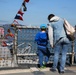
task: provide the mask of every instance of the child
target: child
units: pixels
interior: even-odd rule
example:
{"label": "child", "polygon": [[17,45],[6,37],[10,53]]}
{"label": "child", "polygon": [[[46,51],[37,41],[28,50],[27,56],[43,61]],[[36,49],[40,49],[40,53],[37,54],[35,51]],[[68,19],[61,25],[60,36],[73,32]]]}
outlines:
{"label": "child", "polygon": [[35,41],[37,42],[38,48],[37,46],[39,59],[40,68],[44,68],[45,67],[43,63],[44,55],[45,57],[44,63],[47,63],[49,58],[50,54],[49,50],[47,49],[48,39],[47,30],[46,32],[47,28],[47,25],[46,24],[42,24],[41,23],[40,28],[41,31],[36,34]]}

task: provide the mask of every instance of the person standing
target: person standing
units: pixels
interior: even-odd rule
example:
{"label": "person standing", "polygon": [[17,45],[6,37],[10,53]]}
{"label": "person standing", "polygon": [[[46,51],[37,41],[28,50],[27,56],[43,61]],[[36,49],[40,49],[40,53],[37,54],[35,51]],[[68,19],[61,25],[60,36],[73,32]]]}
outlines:
{"label": "person standing", "polygon": [[[54,44],[55,45],[51,46],[54,50],[54,60],[52,70],[53,72],[57,71],[58,61],[59,63],[59,58],[60,58],[60,62],[59,69],[60,73],[64,73],[65,72],[64,68],[65,68],[66,59],[67,49],[68,51],[68,46],[70,42],[66,35],[63,25],[64,24],[64,20],[63,19],[59,17],[54,15],[55,14],[49,14],[48,16],[48,20],[50,24],[50,25],[53,29],[53,36]],[[61,56],[60,55],[61,52]],[[60,57],[59,57],[59,56],[60,56]]]}
{"label": "person standing", "polygon": [[[75,41],[72,42],[75,43],[76,43],[76,42],[76,24],[74,28],[75,30],[74,34],[75,40]],[[74,56],[74,63],[76,63],[76,53]]]}
{"label": "person standing", "polygon": [[74,36],[76,40],[76,24],[74,28],[75,29]]}
{"label": "person standing", "polygon": [[[45,64],[47,63],[49,59],[50,53],[47,47],[48,41],[47,29],[47,25],[45,24],[41,24],[40,27],[40,31],[36,34],[35,39],[36,43],[37,41],[38,48],[37,46],[39,59],[40,68],[42,68],[47,67],[43,64],[46,63]],[[45,56],[45,60],[44,58]],[[44,62],[45,63],[43,63],[43,62]]]}
{"label": "person standing", "polygon": [[10,50],[11,55],[13,55],[13,47],[12,49],[14,40],[14,35],[9,28],[7,31],[7,35],[6,33],[5,38],[9,41],[3,41],[2,45],[3,47],[8,46],[8,47]]}

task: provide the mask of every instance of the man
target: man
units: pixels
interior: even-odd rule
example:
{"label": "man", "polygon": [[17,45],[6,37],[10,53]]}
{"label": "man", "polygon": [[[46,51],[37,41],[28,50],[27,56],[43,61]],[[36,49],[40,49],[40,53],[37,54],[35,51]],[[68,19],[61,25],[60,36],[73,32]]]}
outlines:
{"label": "man", "polygon": [[54,15],[55,14],[52,14],[48,15],[48,20],[51,25],[51,26],[53,29],[53,35],[54,45],[50,47],[54,48],[54,60],[53,64],[52,71],[57,71],[57,67],[59,59],[60,53],[61,51],[61,58],[60,56],[61,60],[60,58],[60,64],[59,69],[60,73],[64,73],[65,70],[64,69],[66,61],[66,56],[68,48],[68,46],[70,42],[66,35],[63,25],[64,24],[64,20],[59,17]]}
{"label": "man", "polygon": [[2,46],[5,46],[3,47],[7,46],[8,46],[8,47],[10,50],[11,55],[13,55],[13,49],[12,48],[14,40],[14,35],[9,28],[7,31],[8,32],[5,36],[5,38],[9,41],[4,42],[6,41],[3,41]]}
{"label": "man", "polygon": [[[50,53],[49,50],[47,49],[47,44],[48,44],[48,35],[47,35],[47,31],[46,30],[47,30],[47,25],[46,24],[42,24],[40,25],[40,31],[36,34],[35,40],[37,43],[38,46],[37,48],[38,48],[39,64],[40,64],[40,68],[45,68],[45,66],[44,63],[47,63],[49,59]],[[45,60],[44,57],[45,57]],[[43,63],[43,62],[45,62]]]}
{"label": "man", "polygon": [[76,40],[76,24],[74,28],[75,30],[74,36]]}

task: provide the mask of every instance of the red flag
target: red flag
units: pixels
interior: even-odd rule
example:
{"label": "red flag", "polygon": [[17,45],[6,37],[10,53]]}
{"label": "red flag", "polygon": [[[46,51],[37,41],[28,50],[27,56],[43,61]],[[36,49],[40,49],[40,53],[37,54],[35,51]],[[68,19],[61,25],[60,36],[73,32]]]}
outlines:
{"label": "red flag", "polygon": [[23,0],[28,3],[30,1],[28,0]]}
{"label": "red flag", "polygon": [[22,17],[24,13],[20,10],[22,9],[20,9],[17,14],[20,14]]}
{"label": "red flag", "polygon": [[18,21],[16,20],[15,19],[11,25],[13,28],[15,25],[19,25]]}
{"label": "red flag", "polygon": [[17,20],[14,20],[13,23],[15,24],[19,24]]}

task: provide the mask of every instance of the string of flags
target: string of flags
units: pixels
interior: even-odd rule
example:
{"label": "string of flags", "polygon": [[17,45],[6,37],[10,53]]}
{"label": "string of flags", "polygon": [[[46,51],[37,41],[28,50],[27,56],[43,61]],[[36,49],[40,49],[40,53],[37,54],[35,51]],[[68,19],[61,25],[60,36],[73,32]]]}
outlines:
{"label": "string of flags", "polygon": [[[21,7],[18,11],[15,17],[14,16],[14,20],[12,24],[11,23],[11,27],[14,27],[15,25],[19,25],[18,21],[16,20],[20,20],[23,21],[23,15],[25,11],[27,11],[26,3],[30,2],[28,1],[30,0],[24,0],[22,3]],[[5,35],[7,36],[4,37],[6,37],[11,36],[9,37],[14,37],[14,35],[9,28],[7,31],[9,33]],[[12,45],[11,44],[7,44],[4,40],[2,43],[2,46]]]}
{"label": "string of flags", "polygon": [[12,24],[11,25],[13,28],[15,25],[19,25],[18,20],[24,21],[23,20],[23,16],[25,11],[27,11],[26,3],[30,2],[28,1],[30,0],[24,0],[22,3],[22,4],[15,17],[14,16],[14,20]]}

